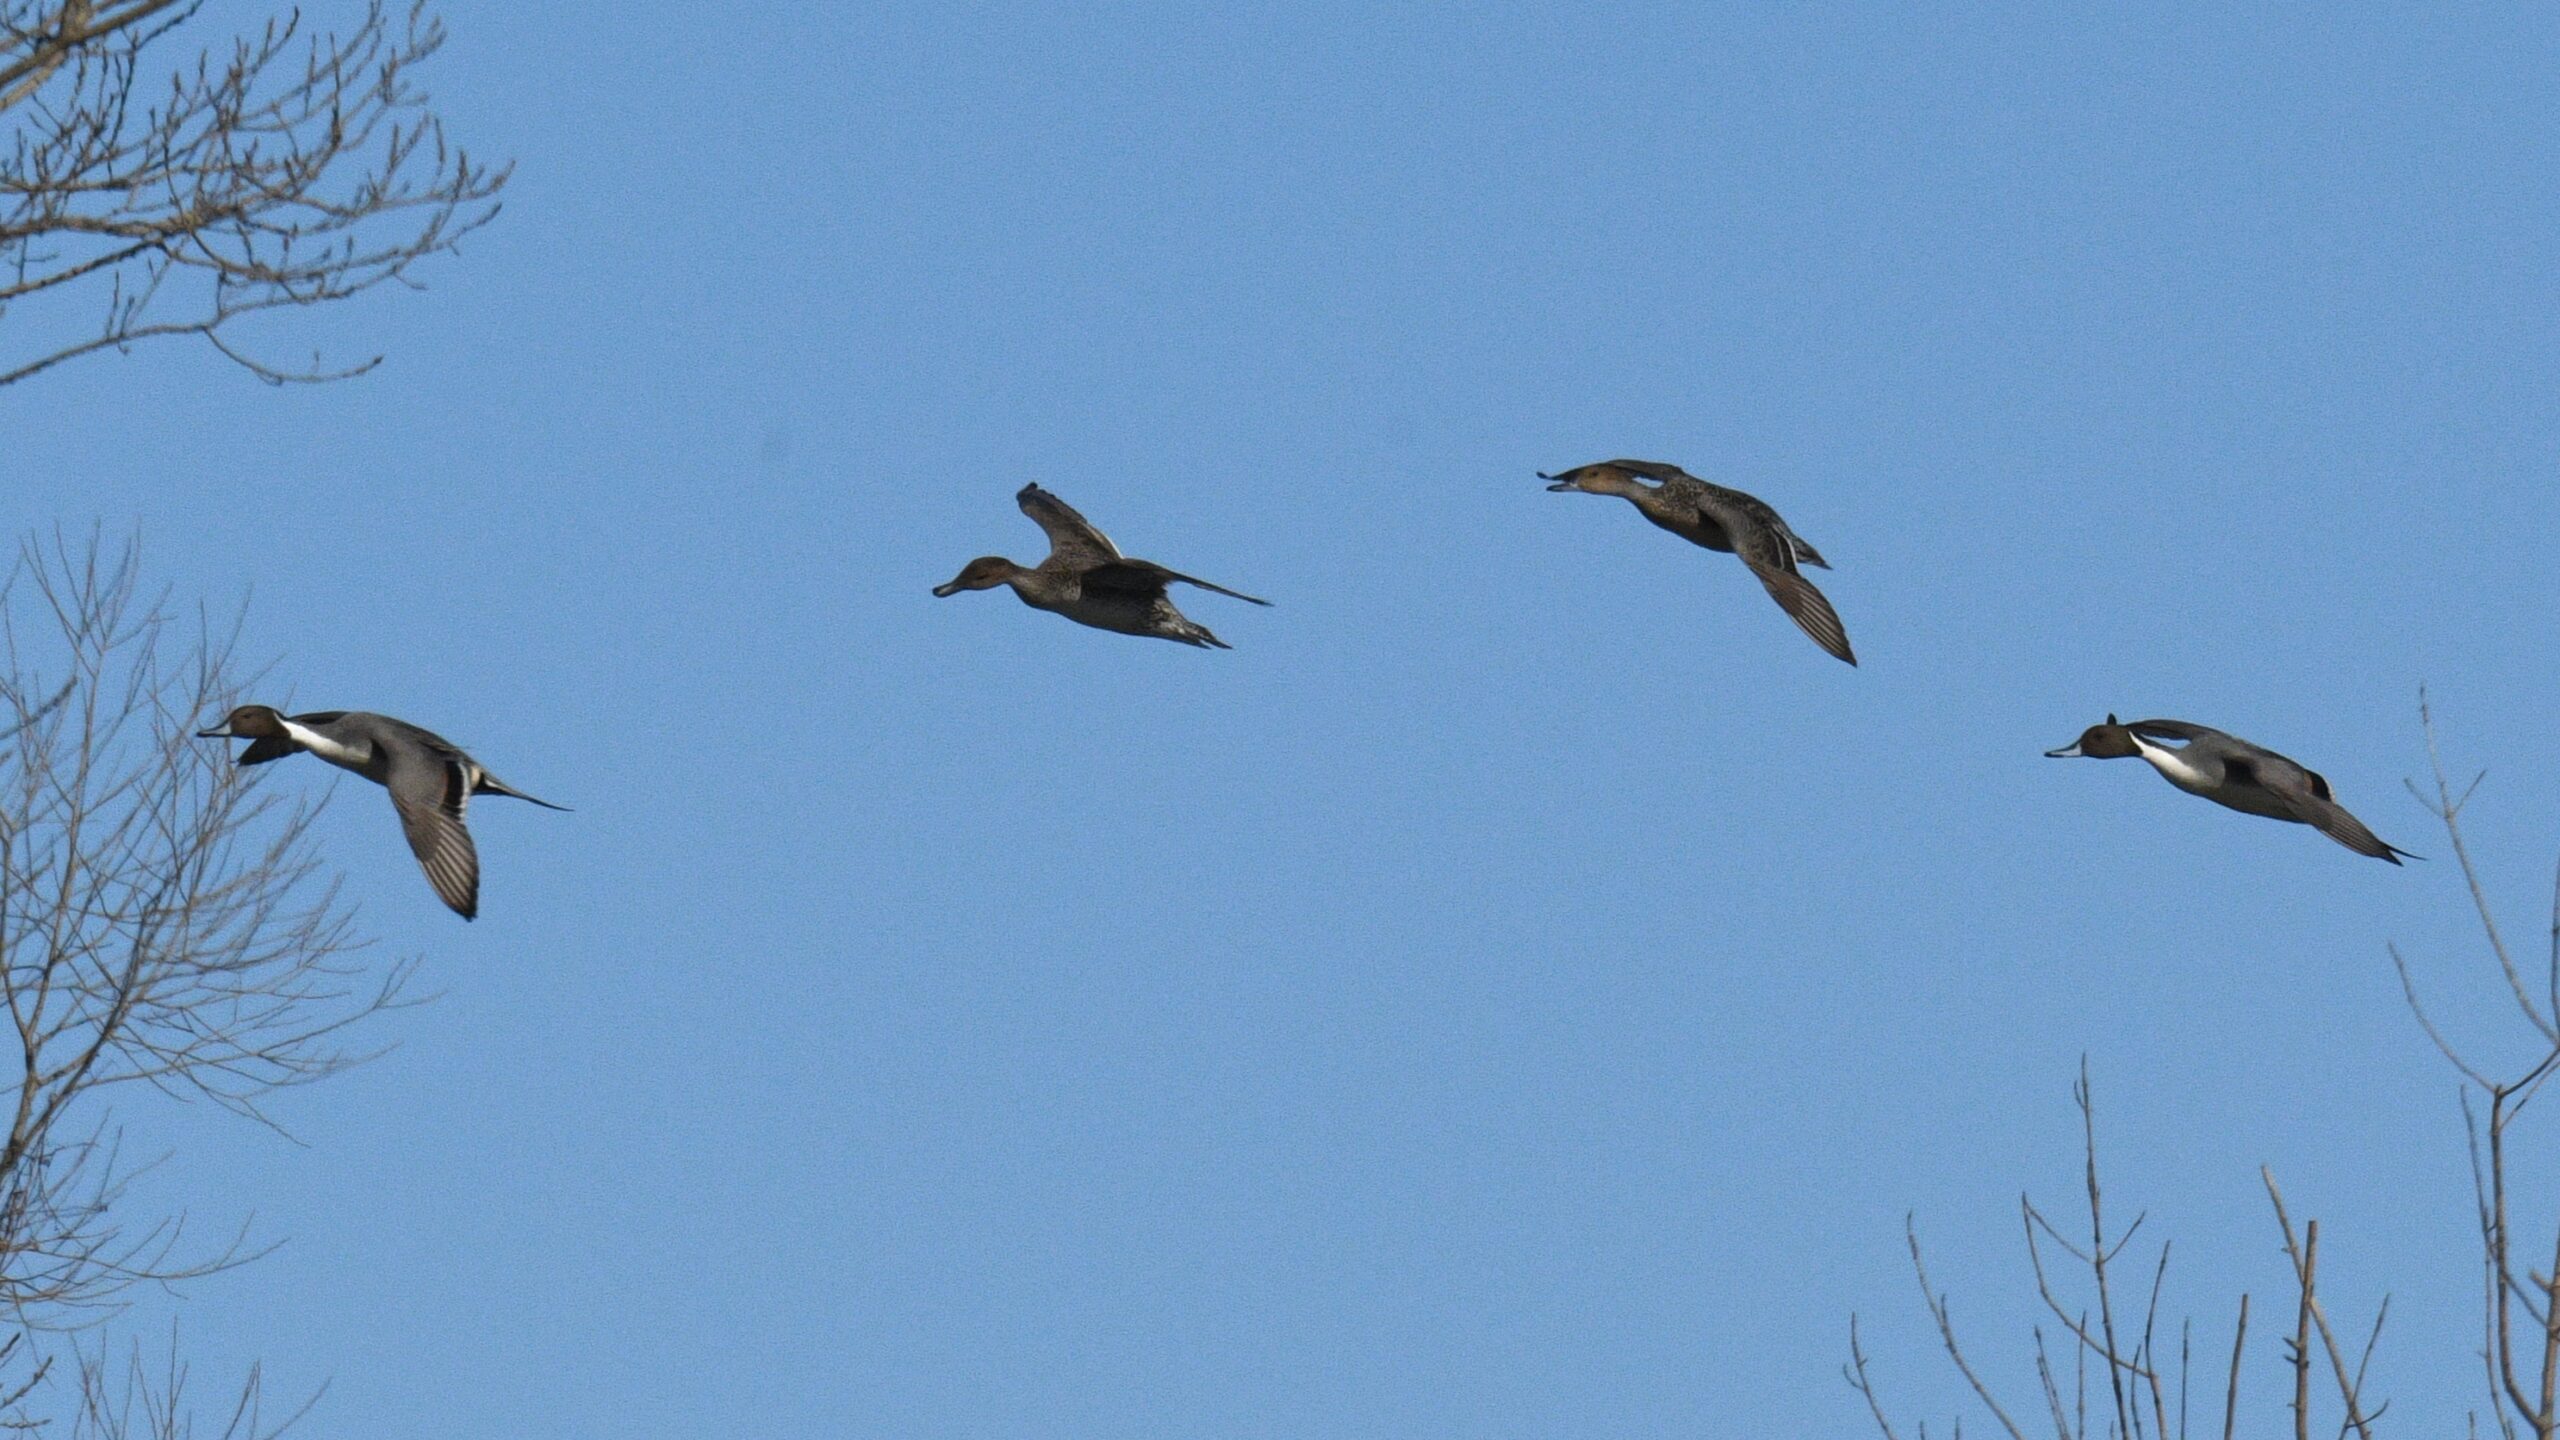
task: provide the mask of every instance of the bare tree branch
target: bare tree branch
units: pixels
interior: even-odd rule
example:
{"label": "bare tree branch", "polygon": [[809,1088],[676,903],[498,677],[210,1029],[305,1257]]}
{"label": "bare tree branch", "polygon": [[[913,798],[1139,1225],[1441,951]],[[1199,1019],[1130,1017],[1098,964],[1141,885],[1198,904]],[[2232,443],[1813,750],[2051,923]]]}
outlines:
{"label": "bare tree branch", "polygon": [[[132,1185],[154,1165],[125,1157],[111,1101],[136,1087],[212,1102],[259,1121],[273,1091],[326,1078],[367,1056],[344,1045],[352,1026],[400,1003],[413,965],[370,966],[307,836],[317,807],[282,807],[191,731],[249,681],[233,658],[234,629],[181,625],[142,584],[135,550],[55,538],[26,544],[0,581],[0,1310],[18,1333],[0,1347],[0,1367],[26,1365],[24,1377],[0,1385],[0,1427],[37,1428],[62,1350],[25,1340],[93,1327],[122,1309],[134,1288],[205,1275],[258,1258],[244,1231],[198,1238],[181,1217],[134,1213]],[[180,1361],[150,1381],[138,1355],[114,1385],[102,1349],[81,1349],[73,1336],[71,1434],[105,1436],[190,1434]],[[257,1418],[254,1374],[223,1435],[274,1434]]]}
{"label": "bare tree branch", "polygon": [[[482,165],[452,146],[411,73],[444,43],[442,23],[418,0],[397,21],[381,0],[370,0],[350,31],[306,35],[299,11],[269,21],[257,32],[201,52],[157,85],[146,66],[158,43],[196,16],[199,0],[0,0],[0,200],[0,387],[78,357],[163,336],[193,336],[270,384],[342,378],[372,369],[380,355],[344,364],[277,365],[242,352],[223,333],[234,321],[257,312],[337,301],[392,281],[414,287],[413,267],[494,218],[510,167]],[[88,286],[102,303],[86,333],[64,332],[70,315],[54,305],[12,349],[12,307]]]}

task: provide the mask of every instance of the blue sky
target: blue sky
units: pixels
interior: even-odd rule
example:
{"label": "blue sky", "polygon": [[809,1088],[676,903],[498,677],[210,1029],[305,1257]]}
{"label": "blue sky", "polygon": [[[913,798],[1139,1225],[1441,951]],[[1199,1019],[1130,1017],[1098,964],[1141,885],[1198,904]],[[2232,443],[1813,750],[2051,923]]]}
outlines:
{"label": "blue sky", "polygon": [[[382,1025],[395,1054],[282,1106],[300,1146],[211,1114],[158,1115],[190,1213],[288,1243],[179,1306],[202,1386],[252,1357],[332,1435],[1460,1436],[1853,1434],[1866,1422],[1835,1373],[1857,1309],[1889,1394],[1942,1421],[1957,1405],[1901,1256],[1906,1210],[1993,1368],[2025,1386],[2018,1191],[2067,1202],[2076,1180],[2075,1066],[2095,1072],[2118,1205],[2179,1238],[2169,1302],[2221,1337],[2238,1287],[2273,1302],[2284,1272],[2256,1167],[2320,1218],[2335,1312],[2395,1296],[2373,1386],[2410,1425],[2445,1430],[2475,1401],[2475,1274],[2453,1084],[2406,1016],[2382,946],[2400,941],[2456,1029],[2510,1045],[2443,841],[2399,785],[2423,766],[2414,701],[2430,685],[2456,765],[2489,767],[2472,834],[2513,931],[2536,933],[2560,826],[2550,551],[2560,430],[2560,19],[2406,6],[2162,13],[1697,6],[1207,14],[1192,6],[853,9],[474,7],[425,77],[459,139],[520,164],[504,217],[409,293],[269,322],[247,339],[388,361],[360,382],[277,392],[185,347],[84,362],[0,393],[17,523],[130,525],[180,594],[249,599],[248,648],[276,656],[280,703],[385,710],[441,730],[572,815],[481,804],[482,920],[440,910],[369,788],[343,784],[321,833],[386,956],[419,953],[440,1001]],[[1237,648],[1213,654],[1082,630],[996,595],[928,596],[971,555],[1040,553],[1010,495],[1037,479],[1132,551],[1278,602],[1182,601]],[[1764,496],[1820,548],[1861,668],[1823,658],[1738,567],[1531,474],[1614,455],[1663,458]],[[2211,723],[2303,758],[2385,838],[2436,859],[2399,870],[2179,795],[2142,769],[2040,759],[2107,711]],[[2285,1379],[2269,1326],[2252,1362],[2269,1426]],[[333,772],[296,761],[265,783],[309,794]]]}

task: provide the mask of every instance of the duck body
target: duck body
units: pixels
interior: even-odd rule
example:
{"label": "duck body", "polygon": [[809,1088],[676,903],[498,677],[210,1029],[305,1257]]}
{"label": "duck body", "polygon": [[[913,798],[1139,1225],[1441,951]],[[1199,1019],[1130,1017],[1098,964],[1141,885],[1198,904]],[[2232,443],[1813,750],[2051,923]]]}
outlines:
{"label": "duck body", "polygon": [[2355,853],[2399,864],[2402,857],[2418,858],[2383,841],[2337,801],[2326,778],[2282,754],[2212,728],[2176,720],[2154,719],[2121,724],[2111,713],[2104,723],[2089,728],[2072,745],[2045,753],[2051,758],[2141,758],[2176,788],[2246,814],[2312,826]]}
{"label": "duck body", "polygon": [[1538,477],[1550,481],[1550,491],[1614,495],[1629,501],[1647,521],[1705,549],[1738,555],[1788,616],[1826,652],[1855,667],[1857,662],[1844,628],[1826,596],[1800,573],[1800,566],[1831,568],[1817,550],[1794,532],[1772,507],[1747,493],[1706,482],[1666,462],[1615,459]]}
{"label": "duck body", "polygon": [[468,799],[472,794],[500,794],[557,810],[567,809],[507,785],[459,747],[426,729],[386,715],[356,711],[320,711],[287,716],[270,706],[250,705],[233,709],[220,725],[197,732],[201,738],[245,738],[253,742],[236,757],[241,766],[261,764],[306,752],[385,787],[411,847],[440,899],[467,921],[476,917],[479,869],[475,846],[463,822]]}
{"label": "duck body", "polygon": [[1202,648],[1232,648],[1204,626],[1184,615],[1169,597],[1161,580],[1150,584],[1141,576],[1136,584],[1115,586],[1097,579],[1093,571],[1017,569],[1005,581],[1024,603],[1097,629],[1144,637],[1166,639]]}
{"label": "duck body", "polygon": [[1094,628],[1208,648],[1232,648],[1205,627],[1183,615],[1167,594],[1169,585],[1180,582],[1266,607],[1270,602],[1146,561],[1124,557],[1106,536],[1053,494],[1032,483],[1017,493],[1017,505],[1045,531],[1051,542],[1051,552],[1037,567],[1025,567],[997,555],[973,559],[953,580],[933,589],[936,597],[1005,585],[1026,604]]}

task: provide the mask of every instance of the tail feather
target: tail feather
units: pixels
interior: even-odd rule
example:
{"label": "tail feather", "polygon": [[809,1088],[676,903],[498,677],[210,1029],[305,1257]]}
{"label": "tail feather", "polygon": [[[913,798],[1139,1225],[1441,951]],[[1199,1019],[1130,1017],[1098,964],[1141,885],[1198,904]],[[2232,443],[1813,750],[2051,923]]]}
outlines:
{"label": "tail feather", "polygon": [[568,812],[571,808],[543,800],[505,783],[483,769],[472,788],[473,794],[490,793],[521,799],[545,808]]}
{"label": "tail feather", "polygon": [[1846,633],[1835,611],[1819,589],[1794,572],[1755,564],[1750,566],[1772,597],[1798,626],[1830,655],[1852,666],[1858,664]]}
{"label": "tail feather", "polygon": [[2320,800],[2302,817],[2316,829],[2357,854],[2385,860],[2395,865],[2401,864],[2402,858],[2419,859],[2423,857],[2384,842],[2350,812],[2333,801]]}

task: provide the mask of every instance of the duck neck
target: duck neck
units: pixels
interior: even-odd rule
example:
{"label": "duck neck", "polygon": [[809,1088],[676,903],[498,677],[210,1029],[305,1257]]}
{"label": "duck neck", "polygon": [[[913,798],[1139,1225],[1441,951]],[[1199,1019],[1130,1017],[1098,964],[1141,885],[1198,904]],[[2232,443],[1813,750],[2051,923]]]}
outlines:
{"label": "duck neck", "polygon": [[2182,789],[2197,791],[2210,788],[2203,773],[2186,759],[2180,748],[2154,743],[2137,734],[2130,734],[2137,753],[2168,781]]}

